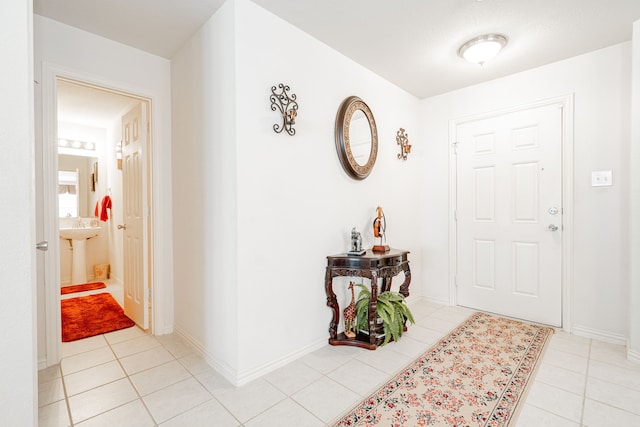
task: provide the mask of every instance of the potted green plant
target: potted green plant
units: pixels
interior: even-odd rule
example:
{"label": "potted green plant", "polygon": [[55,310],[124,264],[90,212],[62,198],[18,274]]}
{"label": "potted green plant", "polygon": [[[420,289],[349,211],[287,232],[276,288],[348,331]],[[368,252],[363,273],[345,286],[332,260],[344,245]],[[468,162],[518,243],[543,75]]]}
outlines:
{"label": "potted green plant", "polygon": [[384,335],[384,339],[381,346],[385,345],[392,339],[396,342],[402,334],[407,320],[415,324],[412,313],[405,302],[405,298],[402,294],[392,291],[386,291],[379,294],[377,298],[376,319],[376,324],[382,326],[382,331],[369,331],[368,317],[369,305],[371,294],[370,290],[362,284],[357,284],[360,290],[356,304],[356,326],[358,330],[381,337]]}

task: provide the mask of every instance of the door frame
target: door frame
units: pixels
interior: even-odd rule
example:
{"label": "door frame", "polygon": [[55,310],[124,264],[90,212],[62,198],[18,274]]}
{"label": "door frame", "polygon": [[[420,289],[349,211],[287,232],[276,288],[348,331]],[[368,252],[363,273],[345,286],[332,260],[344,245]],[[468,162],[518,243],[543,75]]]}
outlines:
{"label": "door frame", "polygon": [[470,122],[486,119],[502,115],[540,107],[556,105],[562,109],[562,147],[561,151],[562,161],[562,232],[561,267],[562,329],[571,333],[571,320],[573,277],[573,192],[574,174],[573,170],[574,148],[574,93],[563,96],[533,102],[484,113],[480,113],[449,120],[449,257],[449,305],[457,306],[457,287],[456,283],[457,261],[457,178],[458,174],[456,156],[457,126]]}
{"label": "door frame", "polygon": [[[57,132],[57,78],[69,80],[92,87],[110,91],[147,102],[149,126],[145,157],[149,206],[144,209],[148,219],[143,226],[148,232],[145,242],[146,267],[148,271],[152,300],[159,291],[154,285],[153,266],[155,237],[151,209],[154,199],[153,184],[154,180],[153,161],[153,96],[148,96],[97,77],[43,61],[41,82],[42,88],[42,155],[43,177],[43,238],[50,243],[44,262],[44,286],[46,366],[51,366],[61,361],[61,324],[59,279],[60,273],[60,245],[58,233],[59,225],[59,217],[49,214],[57,211],[57,193],[56,189],[58,161],[57,145],[51,142],[56,140]],[[151,304],[150,333],[153,334],[156,323],[156,304]]]}

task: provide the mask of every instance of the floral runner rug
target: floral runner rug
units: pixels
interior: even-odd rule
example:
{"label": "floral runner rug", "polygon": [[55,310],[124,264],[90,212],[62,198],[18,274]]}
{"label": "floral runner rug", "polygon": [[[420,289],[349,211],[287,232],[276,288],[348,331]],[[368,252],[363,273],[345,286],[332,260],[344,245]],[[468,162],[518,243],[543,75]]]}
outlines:
{"label": "floral runner rug", "polygon": [[336,422],[333,426],[383,426],[388,427],[413,426],[507,426],[516,419],[518,406],[524,400],[527,389],[533,379],[536,368],[542,357],[547,341],[553,332],[553,328],[517,321],[479,312],[475,313],[397,375]]}

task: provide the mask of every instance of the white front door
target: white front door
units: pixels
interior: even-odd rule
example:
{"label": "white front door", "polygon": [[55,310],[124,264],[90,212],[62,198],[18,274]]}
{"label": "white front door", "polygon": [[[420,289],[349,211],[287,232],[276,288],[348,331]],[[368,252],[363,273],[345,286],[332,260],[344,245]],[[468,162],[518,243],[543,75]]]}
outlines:
{"label": "white front door", "polygon": [[123,203],[123,246],[124,261],[123,265],[124,285],[124,310],[126,315],[133,320],[143,329],[149,329],[149,289],[148,285],[149,281],[146,251],[148,246],[146,229],[148,208],[145,182],[146,172],[144,156],[147,144],[148,133],[147,120],[147,106],[145,102],[141,102],[122,117],[122,141]]}
{"label": "white front door", "polygon": [[558,103],[463,123],[456,125],[457,194],[456,199],[456,271],[457,301],[459,305],[561,327],[562,319],[562,108]]}

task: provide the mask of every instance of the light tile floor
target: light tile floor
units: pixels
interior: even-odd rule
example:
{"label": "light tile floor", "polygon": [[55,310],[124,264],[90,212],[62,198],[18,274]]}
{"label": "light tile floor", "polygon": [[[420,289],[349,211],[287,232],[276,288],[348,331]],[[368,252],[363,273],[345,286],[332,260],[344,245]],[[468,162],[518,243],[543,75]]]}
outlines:
{"label": "light tile floor", "polygon": [[[445,307],[421,301],[410,305],[417,321],[399,341],[374,351],[355,348],[326,346],[245,386],[235,388],[205,363],[193,350],[175,335],[150,337],[135,327],[62,345],[63,359],[60,365],[39,371],[39,418],[41,427],[56,426],[176,426],[257,427],[284,426],[309,427],[326,425],[354,405],[468,316],[472,311],[463,308]],[[624,347],[557,332],[550,343],[517,422],[516,427],[541,426],[640,426],[640,365],[626,361]]]}

